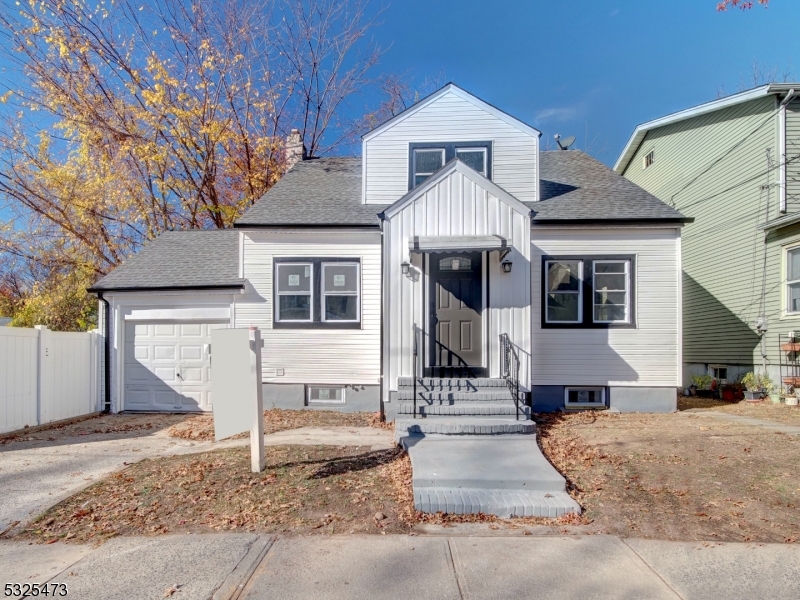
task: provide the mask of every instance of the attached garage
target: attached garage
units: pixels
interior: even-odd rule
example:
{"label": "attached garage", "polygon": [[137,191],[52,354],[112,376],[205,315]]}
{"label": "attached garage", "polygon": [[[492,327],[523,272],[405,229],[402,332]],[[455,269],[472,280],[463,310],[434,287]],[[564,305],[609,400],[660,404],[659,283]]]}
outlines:
{"label": "attached garage", "polygon": [[146,244],[142,250],[95,284],[89,291],[97,293],[101,301],[101,326],[109,338],[110,400],[112,411],[163,412],[211,411],[211,330],[233,326],[237,300],[246,287],[246,279],[239,277],[239,232],[232,230],[192,230],[166,232]]}
{"label": "attached garage", "polygon": [[210,355],[211,329],[228,327],[228,322],[193,322],[183,321],[135,322],[127,321],[125,325],[124,376],[124,393],[123,406],[130,411],[210,411],[212,407]]}

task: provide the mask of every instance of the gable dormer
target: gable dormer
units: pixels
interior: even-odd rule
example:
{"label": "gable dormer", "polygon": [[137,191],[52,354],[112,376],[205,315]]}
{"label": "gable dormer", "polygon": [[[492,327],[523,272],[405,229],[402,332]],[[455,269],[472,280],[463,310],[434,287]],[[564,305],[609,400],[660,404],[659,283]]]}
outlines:
{"label": "gable dormer", "polygon": [[538,201],[538,157],[540,132],[450,83],[364,136],[362,144],[363,169],[362,202],[369,204],[392,204],[453,158],[457,158],[483,175],[521,201]]}

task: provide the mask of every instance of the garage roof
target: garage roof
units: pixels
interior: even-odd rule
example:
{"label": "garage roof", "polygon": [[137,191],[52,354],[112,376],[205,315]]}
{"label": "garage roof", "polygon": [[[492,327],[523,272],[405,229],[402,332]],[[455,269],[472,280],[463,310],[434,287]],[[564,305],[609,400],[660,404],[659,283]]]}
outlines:
{"label": "garage roof", "polygon": [[243,289],[245,280],[238,277],[238,230],[188,230],[184,231],[168,231],[144,245],[142,249],[92,286],[89,292],[199,289]]}

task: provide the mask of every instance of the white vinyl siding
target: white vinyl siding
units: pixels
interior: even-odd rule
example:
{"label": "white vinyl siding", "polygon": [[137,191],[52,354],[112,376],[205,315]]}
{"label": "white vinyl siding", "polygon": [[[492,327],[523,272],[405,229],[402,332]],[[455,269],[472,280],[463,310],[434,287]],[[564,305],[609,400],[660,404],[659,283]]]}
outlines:
{"label": "white vinyl siding", "polygon": [[365,198],[367,203],[391,204],[407,193],[409,178],[409,143],[440,143],[492,140],[492,180],[520,201],[536,201],[538,180],[538,137],[508,123],[466,100],[451,91],[363,143],[363,157],[365,164]]}
{"label": "white vinyl siding", "polygon": [[[259,326],[264,345],[262,364],[264,381],[275,383],[356,384],[378,384],[380,380],[380,295],[381,285],[380,262],[380,234],[376,232],[343,231],[337,232],[291,232],[243,231],[244,276],[249,282],[247,293],[236,299],[235,327]],[[329,258],[351,258],[360,260],[361,301],[360,305],[361,327],[356,329],[273,329],[273,260],[281,258],[313,257],[322,259]]]}
{"label": "white vinyl siding", "polygon": [[[680,386],[680,291],[679,232],[674,228],[595,229],[534,227],[532,233],[531,271],[532,275],[532,381],[534,385],[616,386]],[[635,255],[636,272],[631,275],[636,280],[636,328],[602,328],[554,329],[541,327],[541,265],[543,256],[563,257],[573,255],[577,258],[618,254]]]}
{"label": "white vinyl siding", "polygon": [[[389,216],[384,224],[385,240],[385,263],[387,270],[385,361],[387,389],[396,390],[397,376],[411,376],[413,372],[412,346],[414,326],[425,328],[428,312],[425,300],[429,283],[423,264],[424,254],[409,252],[409,239],[415,236],[475,236],[498,235],[510,240],[511,251],[507,258],[515,265],[510,274],[503,273],[497,252],[488,252],[489,300],[483,321],[488,351],[488,365],[490,377],[499,377],[499,335],[506,332],[519,350],[520,356],[527,356],[530,346],[530,274],[528,268],[530,245],[530,223],[528,211],[519,212],[456,169],[432,187],[424,188],[396,213]],[[523,360],[520,376],[522,385],[527,389],[529,378],[527,361]],[[409,275],[402,275],[402,262],[410,262]]]}

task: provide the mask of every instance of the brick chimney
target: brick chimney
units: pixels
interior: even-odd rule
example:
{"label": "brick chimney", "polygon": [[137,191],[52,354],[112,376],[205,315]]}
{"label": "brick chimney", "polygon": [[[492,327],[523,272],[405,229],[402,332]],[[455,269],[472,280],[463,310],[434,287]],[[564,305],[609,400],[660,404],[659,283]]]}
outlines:
{"label": "brick chimney", "polygon": [[287,171],[293,167],[296,163],[306,159],[306,149],[303,143],[302,135],[300,133],[298,129],[292,129],[286,140],[285,157]]}

